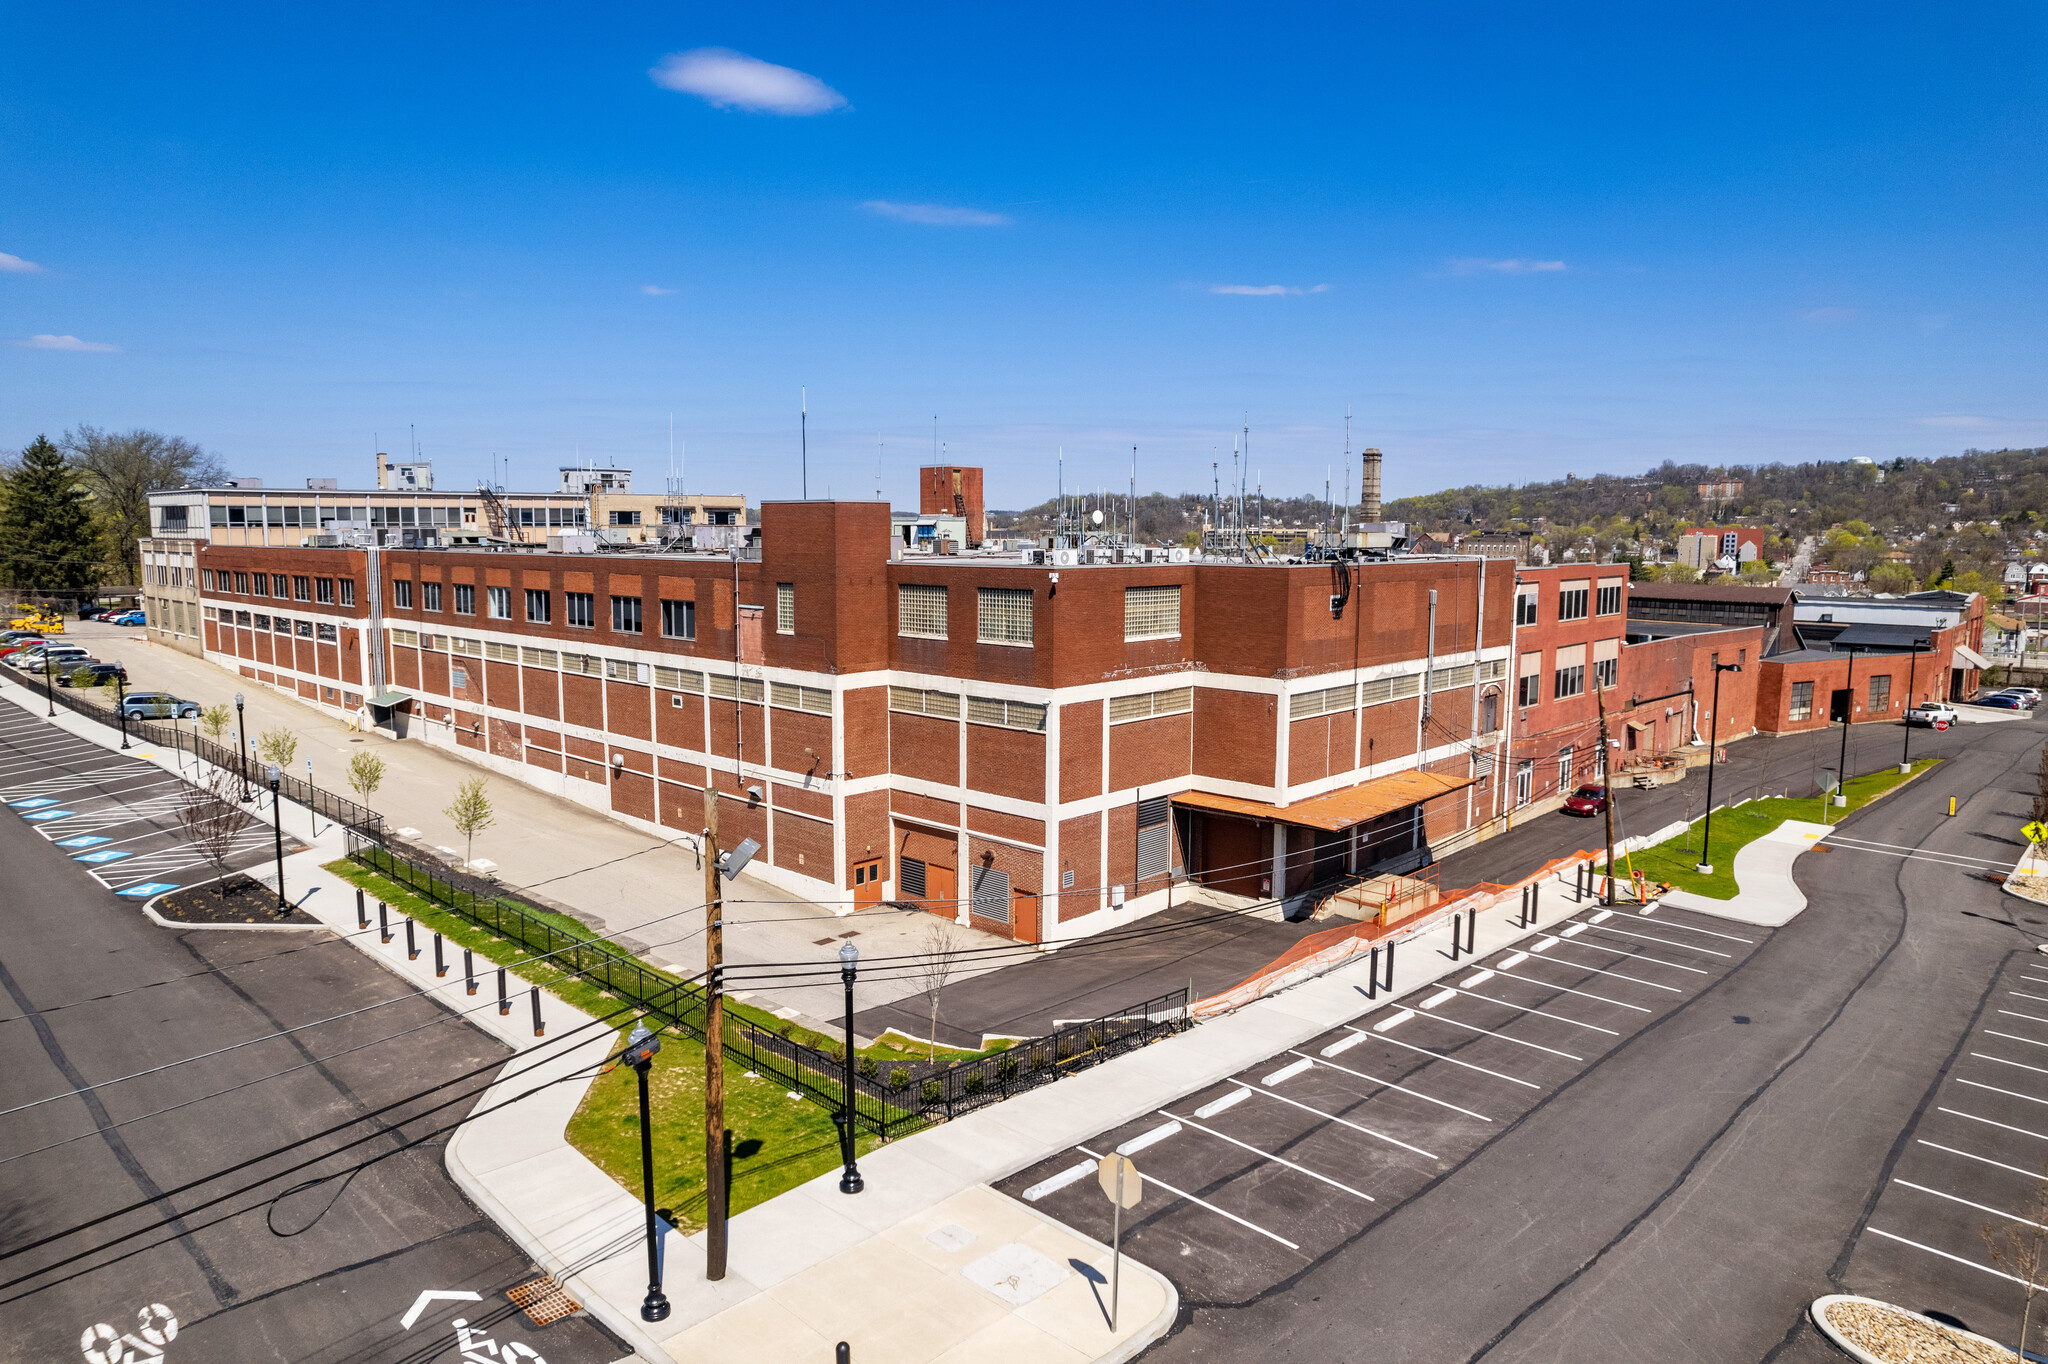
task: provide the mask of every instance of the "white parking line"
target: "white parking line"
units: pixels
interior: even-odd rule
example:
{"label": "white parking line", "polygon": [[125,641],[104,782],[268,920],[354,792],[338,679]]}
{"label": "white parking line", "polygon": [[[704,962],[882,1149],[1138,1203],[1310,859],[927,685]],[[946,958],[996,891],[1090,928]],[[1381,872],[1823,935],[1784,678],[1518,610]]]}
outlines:
{"label": "white parking line", "polygon": [[[1247,1085],[1248,1092],[1258,1093],[1269,1099],[1298,1108],[1378,1139],[1411,1151],[1432,1160],[1439,1159],[1433,1153],[1352,1121],[1269,1091],[1251,1090]],[[1230,1082],[1241,1085],[1245,1082],[1234,1080]]]}
{"label": "white parking line", "polygon": [[[1506,978],[1536,984],[1543,988],[1580,996],[1624,1008],[1646,1013],[1654,1011],[1648,1008],[1612,999],[1587,992],[1543,981],[1538,978],[1524,976],[1505,971],[1494,973]],[[1661,986],[1657,988],[1671,989],[1675,991],[1675,987]]]}
{"label": "white parking line", "polygon": [[[1465,991],[1450,987],[1447,992],[1477,998],[1520,1013],[1544,1017],[1563,1022],[1585,1029],[1619,1037],[1619,1033],[1613,1030],[1582,1022],[1560,1015],[1553,1014],[1542,1010],[1505,1001],[1471,991]],[[1634,1008],[1639,1006],[1624,1006]]]}
{"label": "white parking line", "polygon": [[1996,1122],[1987,1118],[1944,1107],[1940,1107],[1938,1111],[2041,1140],[2048,1141],[2048,1134],[2037,1133],[2017,1126]]}
{"label": "white parking line", "polygon": [[1165,1116],[1185,1123],[1189,1127],[1236,1146],[1272,1162],[1293,1170],[1368,1202],[1376,1201],[1372,1196],[1278,1155],[1264,1151],[1237,1139],[1187,1119],[1180,1119],[1165,1110],[1157,1110]]}
{"label": "white parking line", "polygon": [[2038,1074],[2048,1075],[2048,1070],[2041,1067],[2031,1066],[2003,1058],[1995,1057],[1988,1054],[1971,1052],[1969,1056],[2029,1071]]}
{"label": "white parking line", "polygon": [[1638,949],[1621,949],[1594,942],[1581,941],[1565,944],[1554,938],[1543,937],[1532,948],[1532,952],[1543,952],[1554,946],[1568,945],[1627,958],[1631,961],[1653,964],[1694,974],[1706,975],[1712,974],[1703,968],[1697,968],[1642,955]]}
{"label": "white parking line", "polygon": [[2040,1002],[2048,1003],[2048,997],[2032,995],[2027,993],[2009,989],[2008,994],[2012,995],[2019,998]]}
{"label": "white parking line", "polygon": [[2048,1047],[2048,1042],[2025,1038],[2017,1035],[2003,1033],[1994,1030],[1986,1029],[1985,1034],[1989,1036],[1999,1037],[2008,1040],[2019,1041],[2026,1044],[2044,1047]]}
{"label": "white parking line", "polygon": [[1702,928],[1673,919],[1666,918],[1659,921],[1660,926],[1678,930],[1691,932],[1747,945],[1754,945],[1754,940],[1727,933]]}
{"label": "white parking line", "polygon": [[[1869,1227],[1872,1233],[1980,1271],[2018,1284],[2027,1285],[2028,1280],[1934,1248],[1876,1227]],[[2031,1285],[2038,1288],[2044,1285]]]}
{"label": "white parking line", "polygon": [[1919,1144],[1924,1146],[2036,1179],[2048,1179],[2048,1174],[2038,1171],[2030,1171],[1958,1149],[1919,1139]]}
{"label": "white parking line", "polygon": [[1954,1077],[1957,1084],[1978,1088],[2039,1104],[2048,1105],[2048,1099],[2039,1098],[1958,1077]]}
{"label": "white parking line", "polygon": [[1596,927],[1595,931],[1634,938],[1684,950],[1688,950],[1732,960],[1732,954],[1688,943],[1674,941],[1653,936],[1609,927],[1603,925]]}
{"label": "white parking line", "polygon": [[1484,1115],[1412,1089],[1405,1085],[1342,1066],[1326,1060],[1317,1063],[1304,1055],[1304,1060],[1376,1084],[1405,1093],[1422,1100],[1490,1123],[1492,1119]]}
{"label": "white parking line", "polygon": [[[1474,1032],[1496,1037],[1512,1043],[1562,1057],[1569,1060],[1583,1063],[1585,1059],[1578,1056],[1491,1030],[1468,1024],[1441,1014],[1431,1014],[1426,1016],[1437,1021]],[[2048,1046],[2048,1042],[2040,1045]]]}
{"label": "white parking line", "polygon": [[2005,1016],[2016,1017],[2034,1021],[2048,1023],[2048,1018],[2027,1014],[2005,1009],[2000,1009],[1995,1012]]}
{"label": "white parking line", "polygon": [[1681,988],[1632,976],[1610,969],[1593,967],[1561,957],[1554,958],[1535,958],[1539,961],[1548,961],[1566,968],[1611,976],[1635,983],[1676,993],[1684,993]]}
{"label": "white parking line", "polygon": [[1415,1046],[1383,1035],[1380,1040],[1472,1070],[1532,1089],[1541,1090],[1539,1085],[1456,1058],[1441,1054],[1419,1046]]}
{"label": "white parking line", "polygon": [[2048,1226],[2000,1209],[1979,1203],[1895,1177],[1892,1183],[1998,1216],[2014,1222],[2048,1231]]}
{"label": "white parking line", "polygon": [[1025,1189],[1021,1196],[1027,1201],[1036,1202],[1053,1193],[1085,1178],[1097,1168],[1096,1162],[1083,1161]]}
{"label": "white parking line", "polygon": [[[1292,1250],[1300,1251],[1299,1245],[1248,1220],[1177,1188],[1154,1175],[1147,1174],[1143,1176],[1145,1182],[1260,1234]],[[1105,1158],[1085,1147],[1076,1147],[1085,1154],[1098,1161]]]}

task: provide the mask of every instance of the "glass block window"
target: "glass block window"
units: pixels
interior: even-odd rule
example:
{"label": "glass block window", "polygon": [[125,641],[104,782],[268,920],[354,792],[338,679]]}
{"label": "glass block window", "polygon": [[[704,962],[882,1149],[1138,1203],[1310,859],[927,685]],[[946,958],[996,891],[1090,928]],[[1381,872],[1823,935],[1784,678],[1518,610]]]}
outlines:
{"label": "glass block window", "polygon": [[640,684],[648,680],[643,670],[645,665],[632,662],[617,660],[605,660],[605,675],[610,681]]}
{"label": "glass block window", "polygon": [[969,723],[1041,733],[1045,730],[1047,707],[1042,704],[969,696],[967,700],[966,717]]}
{"label": "glass block window", "polygon": [[828,715],[832,713],[832,693],[828,690],[777,682],[769,685],[769,701],[772,706]]}
{"label": "glass block window", "polygon": [[1124,636],[1126,640],[1140,640],[1176,638],[1180,635],[1180,587],[1176,585],[1125,588],[1125,621]]}
{"label": "glass block window", "polygon": [[795,630],[795,592],[793,583],[778,583],[776,587],[776,632],[783,634],[793,634]]}
{"label": "glass block window", "polygon": [[1790,705],[1787,717],[1789,721],[1803,721],[1811,718],[1813,707],[1814,682],[1794,682],[1791,690]]}
{"label": "glass block window", "polygon": [[948,637],[948,590],[944,585],[902,584],[899,588],[899,635],[923,638],[944,639]]}
{"label": "glass block window", "polygon": [[956,693],[892,686],[889,689],[889,706],[891,710],[905,713],[924,714],[956,721],[960,714],[960,698]]}
{"label": "glass block window", "polygon": [[552,669],[559,666],[558,654],[552,650],[528,647],[522,647],[519,652],[521,663],[526,666]]}
{"label": "glass block window", "polygon": [[683,670],[657,665],[653,669],[654,682],[656,686],[675,691],[703,693],[705,684],[702,672]]}
{"label": "glass block window", "polygon": [[592,656],[566,652],[560,655],[560,667],[563,672],[594,676],[602,675],[603,670],[600,660]]}
{"label": "glass block window", "polygon": [[1111,698],[1108,705],[1109,720],[1112,724],[1192,711],[1192,687],[1185,687],[1163,691]]}
{"label": "glass block window", "polygon": [[1353,684],[1315,691],[1295,694],[1290,699],[1290,719],[1310,718],[1328,713],[1352,710],[1355,704],[1356,688]]}
{"label": "glass block window", "polygon": [[714,697],[758,703],[763,700],[764,688],[761,680],[752,678],[736,678],[722,674],[711,674],[708,679],[709,694]]}
{"label": "glass block window", "polygon": [[1026,589],[978,588],[978,641],[983,642],[1028,647],[1033,644],[1033,591]]}

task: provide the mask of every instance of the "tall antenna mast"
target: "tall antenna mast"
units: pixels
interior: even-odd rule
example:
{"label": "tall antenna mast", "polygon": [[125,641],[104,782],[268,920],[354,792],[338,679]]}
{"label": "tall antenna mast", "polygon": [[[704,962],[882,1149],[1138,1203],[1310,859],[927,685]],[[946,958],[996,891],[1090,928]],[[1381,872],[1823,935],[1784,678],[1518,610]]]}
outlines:
{"label": "tall antenna mast", "polygon": [[808,501],[807,465],[807,386],[800,386],[800,434],[802,469],[802,499]]}
{"label": "tall antenna mast", "polygon": [[1127,503],[1127,534],[1135,544],[1135,473],[1137,457],[1137,445],[1132,446],[1132,455],[1130,479],[1130,491]]}
{"label": "tall antenna mast", "polygon": [[1348,515],[1351,505],[1349,489],[1349,471],[1351,408],[1347,403],[1345,418],[1345,441],[1343,467],[1347,470],[1344,484],[1345,510],[1340,523],[1340,530],[1348,528]]}

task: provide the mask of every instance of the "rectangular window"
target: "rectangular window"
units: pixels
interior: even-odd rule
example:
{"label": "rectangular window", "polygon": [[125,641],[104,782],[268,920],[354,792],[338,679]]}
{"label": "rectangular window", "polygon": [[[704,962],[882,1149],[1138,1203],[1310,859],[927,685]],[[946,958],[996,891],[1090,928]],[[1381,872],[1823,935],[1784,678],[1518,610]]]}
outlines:
{"label": "rectangular window", "polygon": [[1356,703],[1356,686],[1348,684],[1344,686],[1294,694],[1290,699],[1289,716],[1291,720],[1310,718],[1333,712],[1344,712],[1353,709]]}
{"label": "rectangular window", "polygon": [[776,632],[783,634],[793,634],[795,630],[795,592],[793,583],[778,583],[776,589]]}
{"label": "rectangular window", "polygon": [[[535,589],[525,589],[525,619],[530,623],[547,623],[551,621],[551,595],[547,590]],[[575,623],[575,610],[574,601],[577,594],[569,594],[570,601],[569,614],[570,623]],[[589,600],[588,594],[584,594],[585,602]]]}
{"label": "rectangular window", "polygon": [[287,617],[279,616],[273,619],[273,631],[277,634],[289,635],[293,633],[292,623]]}
{"label": "rectangular window", "polygon": [[1518,682],[1517,705],[1523,707],[1530,707],[1540,703],[1540,674],[1532,673],[1521,676]]}
{"label": "rectangular window", "polygon": [[412,584],[410,580],[396,579],[393,583],[393,609],[408,610],[412,608]]}
{"label": "rectangular window", "polygon": [[466,688],[468,684],[468,676],[467,669],[461,666],[451,666],[450,673],[451,687],[458,690]]}
{"label": "rectangular window", "polygon": [[[594,630],[594,593],[565,593],[565,612],[566,622],[569,626]],[[534,595],[529,591],[529,600]]]}
{"label": "rectangular window", "polygon": [[1125,613],[1124,636],[1127,641],[1178,638],[1180,634],[1180,587],[1176,585],[1125,588],[1124,596]]}
{"label": "rectangular window", "polygon": [[920,638],[944,639],[948,637],[948,590],[944,585],[901,584],[898,593],[899,635]]}
{"label": "rectangular window", "polygon": [[271,575],[272,583],[272,595],[279,599],[286,599],[289,595],[288,581],[286,575],[280,573]]}
{"label": "rectangular window", "polygon": [[1554,699],[1563,699],[1582,694],[1585,688],[1585,668],[1583,664],[1575,664],[1570,666],[1557,668],[1554,675]]}
{"label": "rectangular window", "polygon": [[1791,689],[1790,705],[1788,712],[1788,721],[1803,721],[1811,718],[1813,705],[1814,682],[1795,682]]}
{"label": "rectangular window", "polygon": [[889,690],[889,708],[893,711],[915,714],[923,714],[956,721],[960,714],[960,697],[955,693],[891,686]]}
{"label": "rectangular window", "polygon": [[238,611],[235,612],[235,623],[240,626],[248,626],[251,624],[250,613],[246,611]]}
{"label": "rectangular window", "polygon": [[712,697],[758,703],[763,700],[764,687],[761,680],[753,678],[736,678],[730,675],[712,674],[707,681],[709,693]]}
{"label": "rectangular window", "polygon": [[1577,584],[1562,588],[1559,593],[1558,621],[1566,621],[1584,619],[1587,615],[1589,590],[1584,584]]}
{"label": "rectangular window", "polygon": [[1047,708],[1044,704],[969,696],[967,700],[966,716],[968,723],[1034,732],[1044,732]]}
{"label": "rectangular window", "polygon": [[489,618],[510,620],[510,587],[487,587],[489,614]]}
{"label": "rectangular window", "polygon": [[292,596],[294,600],[305,602],[311,600],[310,579],[309,575],[292,575]]}
{"label": "rectangular window", "polygon": [[635,634],[642,634],[642,599],[637,597],[612,596],[611,600],[612,632]]}
{"label": "rectangular window", "polygon": [[294,622],[296,636],[303,638],[312,638],[314,634],[314,623],[308,620],[301,620]]}
{"label": "rectangular window", "polygon": [[1033,644],[1033,615],[1034,593],[1029,589],[978,588],[978,638],[979,642],[1029,647]]}
{"label": "rectangular window", "polygon": [[317,638],[324,642],[338,642],[338,627],[330,623],[320,623],[317,627]]}
{"label": "rectangular window", "polygon": [[1623,586],[1619,580],[1609,583],[1603,582],[1597,590],[1596,614],[1603,616],[1617,615],[1622,612]]}
{"label": "rectangular window", "polygon": [[1531,626],[1537,624],[1538,608],[1538,594],[1534,589],[1517,594],[1515,622],[1516,626]]}
{"label": "rectangular window", "polygon": [[254,574],[251,585],[252,589],[251,595],[259,597],[268,596],[268,575],[263,573]]}
{"label": "rectangular window", "polygon": [[421,584],[422,610],[439,613],[442,609],[442,584],[429,582]]}
{"label": "rectangular window", "polygon": [[238,571],[234,573],[235,591],[236,595],[248,595],[250,591],[249,586],[248,573]]}
{"label": "rectangular window", "polygon": [[327,577],[320,577],[315,579],[315,600],[322,604],[335,604],[335,592],[334,579]]}
{"label": "rectangular window", "polygon": [[612,681],[641,684],[647,680],[641,671],[644,665],[618,660],[605,660],[605,676]]}
{"label": "rectangular window", "polygon": [[1892,679],[1889,675],[1871,677],[1869,684],[1868,710],[1873,713],[1886,713],[1889,709],[1889,697]]}
{"label": "rectangular window", "polygon": [[1171,870],[1172,844],[1169,797],[1158,797],[1136,802],[1136,879],[1140,882],[1166,874]]}
{"label": "rectangular window", "polygon": [[[700,672],[683,670],[657,665],[653,669],[654,684],[659,687],[681,692],[702,693],[704,689],[704,675]],[[680,705],[680,697],[671,699]]]}
{"label": "rectangular window", "polygon": [[355,585],[353,578],[343,578],[339,580],[340,604],[347,607],[352,607],[356,604]]}
{"label": "rectangular window", "polygon": [[1618,659],[1611,658],[1597,661],[1593,664],[1594,686],[1603,689],[1612,688],[1617,685],[1618,675]]}
{"label": "rectangular window", "polygon": [[557,653],[552,650],[521,646],[519,653],[519,660],[524,666],[554,669],[560,665]]}
{"label": "rectangular window", "polygon": [[623,511],[614,509],[609,511],[608,515],[609,525],[616,527],[638,527],[641,523],[641,513],[637,511]]}
{"label": "rectangular window", "polygon": [[694,602],[663,600],[661,604],[661,632],[663,637],[686,640],[694,640]]}
{"label": "rectangular window", "polygon": [[1184,687],[1169,690],[1110,698],[1108,709],[1109,722],[1113,724],[1188,712],[1192,711],[1192,687]]}
{"label": "rectangular window", "polygon": [[253,628],[258,631],[267,632],[271,630],[271,618],[267,614],[257,613],[252,616]]}
{"label": "rectangular window", "polygon": [[214,570],[206,569],[201,572],[203,589],[210,594],[216,591]]}
{"label": "rectangular window", "polygon": [[417,647],[419,640],[417,633],[410,630],[393,627],[389,632],[392,644],[410,647]]}
{"label": "rectangular window", "polygon": [[832,694],[829,690],[776,682],[769,685],[768,693],[770,706],[828,715],[833,712]]}
{"label": "rectangular window", "polygon": [[455,614],[475,615],[475,590],[472,584],[454,584],[453,589]]}

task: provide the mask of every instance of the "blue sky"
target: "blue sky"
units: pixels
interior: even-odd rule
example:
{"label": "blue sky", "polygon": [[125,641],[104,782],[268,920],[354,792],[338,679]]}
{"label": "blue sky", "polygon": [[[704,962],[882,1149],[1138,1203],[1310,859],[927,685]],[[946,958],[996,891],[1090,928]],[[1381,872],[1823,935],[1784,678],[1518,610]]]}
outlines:
{"label": "blue sky", "polygon": [[1202,489],[1244,420],[1268,492],[1319,490],[1345,439],[1386,449],[1389,493],[1694,461],[1920,456],[2048,440],[2047,21],[2036,4],[1934,7],[1384,6],[931,7],[14,6],[0,85],[0,446],[79,424],[151,427],[202,441],[237,471],[292,485],[313,474],[365,482],[374,441],[402,453],[412,425],[443,486],[475,484],[500,454],[524,487],[577,458],[629,465],[658,488],[673,414],[691,488],[796,495],[799,388],[809,388],[812,495],[911,497],[936,426],[950,460],[988,465],[991,503],[1017,506],[1050,495],[1059,448],[1073,483],[1122,485],[1134,443],[1145,488]]}

